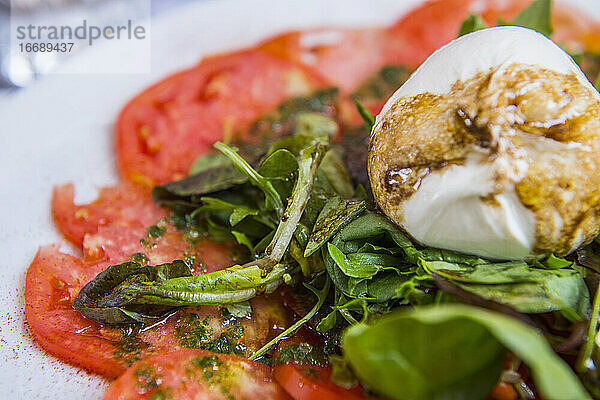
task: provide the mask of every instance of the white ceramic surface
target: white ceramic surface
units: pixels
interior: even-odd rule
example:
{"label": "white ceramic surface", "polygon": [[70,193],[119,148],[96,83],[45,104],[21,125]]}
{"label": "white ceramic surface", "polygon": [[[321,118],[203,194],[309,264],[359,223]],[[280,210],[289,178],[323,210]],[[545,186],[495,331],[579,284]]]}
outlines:
{"label": "white ceramic surface", "polygon": [[[152,21],[152,73],[139,75],[49,75],[33,86],[16,94],[0,100],[0,183],[2,192],[0,214],[0,399],[98,399],[107,383],[102,379],[65,364],[45,354],[32,340],[24,323],[23,300],[25,273],[39,246],[58,242],[62,239],[51,221],[50,208],[51,189],[55,185],[73,181],[76,188],[76,201],[83,202],[94,199],[97,188],[115,183],[117,179],[113,149],[112,129],[116,115],[124,103],[137,92],[170,72],[193,64],[204,55],[249,45],[275,33],[294,28],[340,26],[370,26],[390,23],[421,0],[252,0],[215,0],[188,4]],[[135,54],[115,54],[110,47],[97,46],[74,57],[69,62],[92,66],[99,57],[108,57],[127,63],[136,63]],[[598,0],[573,1],[600,17]],[[66,251],[77,251],[65,244]]]}

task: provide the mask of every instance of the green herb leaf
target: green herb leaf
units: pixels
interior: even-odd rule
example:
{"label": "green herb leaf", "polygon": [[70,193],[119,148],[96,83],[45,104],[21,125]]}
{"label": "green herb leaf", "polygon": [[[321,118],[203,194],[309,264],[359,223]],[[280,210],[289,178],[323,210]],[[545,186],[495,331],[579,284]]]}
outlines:
{"label": "green herb leaf", "polygon": [[357,216],[367,207],[365,201],[348,200],[344,200],[337,195],[328,200],[317,218],[304,253],[304,257],[308,257],[320,248],[347,223]]}
{"label": "green herb leaf", "polygon": [[487,28],[487,26],[483,20],[479,15],[474,14],[470,14],[463,22],[459,30],[459,37],[472,32],[483,29]]}
{"label": "green herb leaf", "polygon": [[[273,291],[288,277],[300,274],[297,263],[281,263],[296,230],[311,193],[319,165],[328,149],[327,145],[316,143],[301,151],[298,166],[298,178],[295,184],[292,197],[281,216],[281,220],[269,244],[265,250],[267,256],[241,266],[237,265],[226,269],[198,276],[189,276],[189,267],[184,274],[179,271],[178,277],[170,279],[175,273],[162,266],[156,267],[140,266],[136,263],[129,263],[127,268],[120,265],[110,267],[87,285],[89,291],[82,291],[74,305],[85,304],[80,310],[84,315],[102,322],[111,324],[147,320],[163,314],[173,307],[188,305],[215,304],[231,304],[245,301],[259,294]],[[250,180],[274,198],[279,196],[268,181],[237,156],[236,151],[221,144],[215,146],[230,156],[236,166],[247,173]],[[231,232],[244,244],[250,248],[251,244],[248,238],[241,234]],[[143,272],[132,275],[129,265],[139,266]],[[221,207],[223,202],[213,202]],[[156,273],[152,274],[153,268],[158,268]],[[93,297],[93,302],[86,301]]]}
{"label": "green herb leaf", "polygon": [[334,150],[327,152],[324,158],[317,173],[315,184],[315,188],[319,189],[330,194],[335,194],[345,199],[353,197],[355,189],[349,176],[342,159],[338,153]]}
{"label": "green herb leaf", "polygon": [[419,308],[383,317],[372,325],[360,324],[350,327],[343,336],[344,355],[361,381],[381,395],[397,399],[446,399],[451,392],[453,399],[485,399],[498,379],[503,365],[505,351],[511,351],[528,366],[542,397],[549,399],[590,398],[568,365],[555,354],[542,336],[532,328],[518,321],[500,314],[477,308],[458,304]]}
{"label": "green herb leaf", "polygon": [[237,149],[228,146],[220,142],[216,142],[214,147],[230,159],[236,168],[247,176],[250,183],[260,189],[265,195],[267,203],[270,203],[279,217],[283,214],[284,208],[282,200],[279,194],[275,189],[272,184],[256,171],[237,153]]}
{"label": "green herb leaf", "polygon": [[227,305],[227,309],[230,314],[234,317],[239,318],[243,318],[250,317],[252,313],[252,307],[249,301],[243,301],[245,302],[236,303]]}
{"label": "green herb leaf", "polygon": [[125,296],[117,301],[113,301],[112,294],[115,289],[122,285],[133,285],[143,282],[163,282],[170,279],[192,275],[190,267],[184,261],[176,260],[171,263],[154,266],[143,265],[136,262],[128,262],[112,266],[102,272],[94,279],[85,285],[79,293],[73,303],[73,308],[89,318],[102,323],[117,324],[139,322],[148,323],[162,317],[173,308],[169,306],[163,306],[155,307],[137,303]]}
{"label": "green herb leaf", "polygon": [[551,254],[543,261],[543,265],[547,268],[552,269],[558,269],[572,267],[574,264],[574,262],[567,260],[563,258],[557,257],[553,254]]}
{"label": "green herb leaf", "polygon": [[305,112],[296,114],[295,135],[305,135],[314,137],[327,136],[333,136],[338,132],[339,128],[338,123],[333,118],[319,113],[311,112]]}
{"label": "green herb leaf", "polygon": [[442,261],[427,261],[423,260],[419,263],[430,273],[436,273],[445,278],[460,282],[484,284],[501,284],[512,283],[535,282],[542,282],[546,276],[545,271],[534,270],[530,268],[528,264],[522,261],[516,261],[501,263],[492,263],[473,266]]}
{"label": "green herb leaf", "polygon": [[498,25],[508,25],[519,26],[535,30],[547,36],[551,35],[553,31],[551,15],[552,9],[552,0],[535,0],[526,8],[513,20],[509,22],[502,22]]}
{"label": "green herb leaf", "polygon": [[358,100],[354,100],[354,102],[359,114],[363,120],[367,129],[371,131],[375,123],[375,118],[371,112],[361,104]]}
{"label": "green herb leaf", "polygon": [[236,185],[242,184],[248,180],[246,176],[237,170],[229,159],[221,154],[207,154],[196,160],[191,169],[193,173],[189,176],[180,180],[163,185],[155,186],[152,191],[152,196],[155,202],[160,206],[178,204],[186,204],[195,203],[192,196],[200,196],[230,188]]}

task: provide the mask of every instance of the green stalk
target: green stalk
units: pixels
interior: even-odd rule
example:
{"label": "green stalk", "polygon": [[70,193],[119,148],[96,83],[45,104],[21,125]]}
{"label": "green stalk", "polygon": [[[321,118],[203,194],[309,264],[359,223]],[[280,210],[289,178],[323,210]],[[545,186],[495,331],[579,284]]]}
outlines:
{"label": "green stalk", "polygon": [[292,335],[315,315],[323,305],[329,291],[331,282],[328,276],[326,276],[326,281],[323,288],[320,291],[305,283],[303,284],[317,296],[318,301],[308,313],[295,323],[283,332],[274,338],[249,357],[249,359],[253,361],[264,355],[267,351],[281,340],[286,338]]}
{"label": "green stalk", "polygon": [[593,355],[596,344],[596,339],[598,332],[598,320],[600,316],[600,285],[599,283],[594,299],[592,312],[583,345],[582,345],[575,367],[576,371],[581,375],[586,385],[592,384],[595,393],[600,391],[600,390],[596,385],[598,382],[597,371],[597,367],[594,362]]}
{"label": "green stalk", "polygon": [[329,148],[325,145],[318,144],[309,147],[301,151],[299,163],[299,175],[294,187],[292,196],[278,226],[273,239],[266,250],[267,257],[280,261],[287,249],[310,197],[316,175],[317,170],[323,157]]}
{"label": "green stalk", "polygon": [[282,201],[278,193],[272,185],[249,165],[239,154],[228,146],[221,142],[214,143],[215,148],[220,151],[232,161],[235,166],[241,172],[247,175],[251,183],[263,191],[273,203],[274,208],[278,218],[281,218],[284,209]]}

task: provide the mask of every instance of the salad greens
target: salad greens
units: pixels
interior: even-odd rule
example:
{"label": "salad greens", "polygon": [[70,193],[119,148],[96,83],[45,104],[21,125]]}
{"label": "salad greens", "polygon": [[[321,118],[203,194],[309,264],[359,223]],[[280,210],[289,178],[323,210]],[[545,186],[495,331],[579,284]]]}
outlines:
{"label": "salad greens", "polygon": [[[265,358],[280,339],[290,336],[307,323],[337,344],[341,336],[341,349],[334,345],[332,378],[344,386],[355,384],[357,378],[377,394],[402,399],[484,399],[499,379],[529,390],[515,367],[503,372],[507,357],[514,359],[513,366],[525,362],[541,395],[548,399],[589,398],[577,377],[550,347],[572,352],[584,340],[575,369],[592,394],[600,398],[600,379],[596,368],[600,359],[599,337],[600,293],[600,243],[599,239],[565,259],[551,255],[520,261],[498,261],[418,245],[377,209],[371,196],[348,169],[348,154],[355,154],[357,145],[334,140],[341,126],[330,114],[335,107],[336,89],[315,93],[315,100],[300,98],[290,100],[250,129],[252,134],[265,140],[238,148],[222,143],[214,144],[218,152],[197,158],[187,178],[153,188],[152,196],[156,203],[172,210],[171,222],[193,242],[199,240],[197,232],[207,232],[212,239],[234,241],[247,250],[247,263],[195,276],[187,259],[154,266],[138,259],[109,267],[82,289],[72,306],[88,318],[111,325],[151,323],[187,305],[224,304],[232,315],[243,317],[253,312],[248,300],[286,284],[296,291],[306,288],[312,302],[295,323],[252,355],[253,360]],[[550,0],[535,1],[509,24],[525,26],[551,35]],[[388,89],[389,84],[410,75],[405,67],[387,68],[361,92],[366,97]],[[366,140],[376,118],[356,99],[357,111],[366,123],[357,140]],[[460,35],[485,28],[482,18],[472,14],[461,26]],[[590,287],[596,295],[585,337],[578,337],[576,327],[586,323],[590,312]]]}
{"label": "salad greens", "polygon": [[455,304],[423,307],[408,311],[393,313],[372,324],[358,324],[348,329],[344,335],[343,342],[344,354],[360,379],[377,392],[395,399],[484,399],[498,380],[504,360],[502,355],[509,351],[521,359],[529,368],[541,395],[548,399],[583,399],[590,398],[575,375],[564,361],[554,353],[542,335],[517,320],[486,310]]}

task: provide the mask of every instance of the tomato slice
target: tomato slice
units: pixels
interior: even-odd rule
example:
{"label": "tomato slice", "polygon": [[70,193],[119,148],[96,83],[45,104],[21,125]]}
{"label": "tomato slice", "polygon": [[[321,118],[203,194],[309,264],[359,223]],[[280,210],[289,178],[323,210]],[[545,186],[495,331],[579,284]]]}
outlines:
{"label": "tomato slice", "polygon": [[161,218],[166,217],[166,211],[156,206],[149,195],[147,188],[127,182],[122,182],[115,186],[100,189],[98,199],[89,204],[79,205],[74,204],[74,189],[72,184],[55,187],[53,192],[52,205],[52,211],[54,219],[61,233],[70,241],[78,246],[83,246],[84,235],[96,233],[99,227],[108,226],[140,227],[144,228],[155,223]]}
{"label": "tomato slice", "polygon": [[395,38],[410,38],[409,41],[397,42],[393,40],[386,40],[390,45],[387,51],[390,64],[398,64],[419,65],[432,53],[439,48],[457,37],[461,24],[468,15],[472,13],[481,15],[489,26],[497,25],[498,17],[508,21],[513,18],[524,8],[530,4],[531,0],[434,0],[429,1],[405,15],[388,29],[388,33]]}
{"label": "tomato slice", "polygon": [[[325,355],[319,353],[325,344],[322,337],[307,328],[303,328],[292,337],[280,342],[274,355],[274,363],[273,374],[276,380],[291,397],[296,400],[342,399],[358,400],[375,399],[366,395],[362,387],[358,382],[353,388],[345,388],[338,385],[331,380],[332,368]],[[282,354],[288,346],[302,346],[307,344],[313,347],[310,351],[316,353],[307,357],[314,362],[310,363],[306,360],[300,360],[285,358]]]}
{"label": "tomato slice", "polygon": [[285,399],[289,398],[277,383],[272,380],[270,367],[238,357],[219,354],[201,350],[182,350],[158,353],[134,364],[108,388],[104,396],[104,400],[151,399],[164,398],[183,399],[204,399],[208,400],[227,399]]}
{"label": "tomato slice", "polygon": [[[26,317],[32,333],[39,344],[51,354],[67,362],[110,378],[118,377],[131,363],[157,351],[189,347],[208,348],[247,356],[255,351],[288,324],[288,318],[282,304],[271,296],[252,299],[252,317],[235,318],[225,313],[225,309],[217,306],[204,306],[188,307],[133,336],[125,336],[121,330],[98,324],[85,318],[70,306],[82,286],[115,261],[89,262],[60,252],[57,245],[41,247],[27,272],[25,291]],[[158,260],[165,256],[164,243],[159,243],[148,258]],[[204,249],[214,257],[219,248],[207,243]],[[221,257],[226,258],[228,254],[221,249]],[[217,269],[216,265],[208,265],[209,269]]]}
{"label": "tomato slice", "polygon": [[289,97],[306,94],[322,85],[322,81],[302,65],[259,49],[251,49],[207,58],[194,67],[170,76],[142,92],[126,105],[119,116],[116,127],[117,158],[121,173],[124,178],[151,186],[181,178],[186,174],[193,160],[202,154],[212,150],[213,143],[219,140],[227,140],[241,136],[250,123]]}
{"label": "tomato slice", "polygon": [[[222,308],[214,306],[186,308],[152,327],[146,328],[136,336],[124,336],[120,330],[100,325],[83,317],[71,308],[72,302],[82,287],[108,266],[126,261],[134,254],[152,264],[164,263],[187,256],[196,258],[195,274],[210,272],[233,264],[232,254],[236,253],[231,243],[219,243],[203,240],[194,245],[187,241],[181,233],[165,222],[161,226],[165,231],[158,237],[147,237],[145,224],[157,222],[155,218],[164,215],[164,211],[154,205],[148,192],[130,183],[123,183],[116,187],[102,189],[98,200],[88,205],[74,206],[72,187],[66,185],[55,190],[54,211],[61,230],[69,234],[75,243],[82,242],[83,258],[61,253],[57,245],[41,247],[28,270],[25,290],[26,316],[32,332],[38,343],[50,353],[68,362],[108,377],[115,377],[124,371],[128,364],[157,351],[185,347],[206,347],[248,355],[262,346],[277,330],[287,327],[287,315],[281,302],[263,297],[252,300],[253,313],[251,318],[225,318]],[[77,218],[83,212],[88,218]],[[143,238],[148,241],[144,244],[139,241]]]}
{"label": "tomato slice", "polygon": [[329,85],[338,87],[343,94],[349,94],[367,77],[376,72],[386,64],[386,40],[391,39],[387,34],[385,29],[338,29],[332,28],[290,32],[275,37],[263,43],[260,47],[284,58],[292,59],[310,67],[326,81]]}

